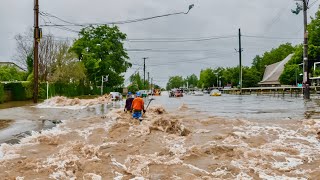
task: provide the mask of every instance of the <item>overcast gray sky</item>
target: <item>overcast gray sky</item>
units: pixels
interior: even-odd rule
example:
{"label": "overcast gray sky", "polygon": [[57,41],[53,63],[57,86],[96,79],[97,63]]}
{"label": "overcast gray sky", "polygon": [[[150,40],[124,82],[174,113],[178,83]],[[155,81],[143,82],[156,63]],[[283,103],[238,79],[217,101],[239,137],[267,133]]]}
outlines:
{"label": "overcast gray sky", "polygon": [[[243,37],[243,64],[249,66],[255,55],[260,55],[284,42],[289,42],[296,44],[302,42],[303,24],[302,14],[298,15],[292,14],[290,10],[296,8],[294,0],[210,0],[53,0],[40,0],[40,11],[48,12],[66,20],[79,23],[106,22],[141,18],[177,12],[186,11],[189,4],[196,4],[189,14],[166,17],[142,22],[120,25],[120,29],[127,34],[129,39],[144,38],[193,38],[223,36],[237,36],[240,27],[243,35],[294,38],[302,39],[280,39]],[[209,67],[229,67],[238,65],[238,54],[234,51],[238,46],[238,37],[230,37],[232,38],[215,39],[207,41],[185,42],[129,42],[124,45],[128,49],[152,49],[161,52],[129,52],[130,61],[135,64],[127,73],[126,77],[138,70],[142,73],[142,57],[150,57],[147,61],[147,69],[157,84],[164,86],[170,76],[181,75],[185,77],[194,73],[199,76],[200,70]],[[14,36],[19,33],[23,33],[29,28],[33,26],[33,0],[0,0],[0,61],[14,61],[15,45]],[[75,33],[52,28],[43,28],[44,33],[51,33],[58,37],[78,37]],[[313,16],[319,7],[319,1],[309,11],[309,16]],[[309,0],[312,2],[317,0]]]}

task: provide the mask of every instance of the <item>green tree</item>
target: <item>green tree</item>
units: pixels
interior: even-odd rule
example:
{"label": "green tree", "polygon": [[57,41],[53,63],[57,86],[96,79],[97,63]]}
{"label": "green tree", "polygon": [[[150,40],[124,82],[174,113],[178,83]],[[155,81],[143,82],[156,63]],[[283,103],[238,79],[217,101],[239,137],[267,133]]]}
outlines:
{"label": "green tree", "polygon": [[298,65],[294,64],[287,64],[285,67],[284,72],[281,74],[280,79],[280,83],[286,85],[296,85],[296,77],[299,84],[300,83],[301,83],[303,78],[300,75],[302,71],[302,67]]}
{"label": "green tree", "polygon": [[252,68],[255,68],[259,74],[260,78],[261,81],[266,67],[266,66],[271,64],[279,62],[286,58],[287,56],[295,51],[295,48],[289,43],[285,43],[287,44],[283,44],[276,48],[268,52],[265,52],[262,57],[258,56],[257,56],[253,59]]}
{"label": "green tree", "polygon": [[261,81],[260,77],[260,73],[254,68],[244,67],[243,70],[243,79],[242,84],[243,82],[243,87],[255,87],[259,85],[257,84]]}
{"label": "green tree", "polygon": [[78,59],[82,61],[86,69],[89,80],[95,84],[100,79],[102,75],[109,75],[108,85],[112,87],[122,85],[124,81],[123,73],[127,71],[127,69],[132,65],[126,60],[129,58],[123,46],[123,42],[126,38],[126,34],[122,33],[117,26],[110,27],[106,25],[95,27],[91,26],[87,28],[82,29],[79,34],[80,38],[75,41],[71,50],[77,54]]}
{"label": "green tree", "polygon": [[[141,74],[137,73],[132,75],[131,75],[129,79],[130,79],[131,84],[134,88],[135,89],[138,91],[139,90],[140,90],[144,89],[144,85],[143,80],[140,75]],[[135,92],[136,92],[136,91],[132,91]]]}
{"label": "green tree", "polygon": [[55,82],[66,83],[71,83],[69,82],[76,83],[80,83],[80,81],[86,79],[85,68],[83,64],[83,63],[78,61],[77,58],[76,54],[72,52],[69,52],[69,45],[66,43],[61,43],[58,48],[58,52],[56,56],[56,61],[52,69],[53,72],[51,77],[50,78],[51,81]]}
{"label": "green tree", "polygon": [[33,54],[32,53],[28,55],[26,61],[28,73],[28,75],[32,73],[33,71]]}
{"label": "green tree", "polygon": [[24,72],[18,71],[15,67],[11,66],[0,66],[0,81],[24,81],[26,78],[26,73]]}
{"label": "green tree", "polygon": [[187,82],[188,84],[188,85],[190,88],[197,87],[198,83],[198,81],[199,81],[197,76],[194,74],[193,74],[189,76],[185,79],[186,84]]}
{"label": "green tree", "polygon": [[[299,75],[302,71],[302,67],[298,65],[302,63],[303,63],[303,45],[298,45],[295,49],[294,55],[285,67],[284,71],[280,77],[280,81],[282,84],[293,85],[295,84],[296,70],[294,69],[299,69],[298,78],[298,82],[302,82],[302,76]],[[320,9],[319,9],[315,16],[315,18],[313,18],[308,26],[308,36],[309,40],[308,43],[309,47],[308,52],[308,58],[311,60],[315,60],[319,61],[320,59]],[[318,72],[318,70],[315,71],[317,72],[313,72],[313,75],[317,76]]]}
{"label": "green tree", "polygon": [[201,88],[205,88],[212,87],[215,81],[215,76],[216,76],[213,69],[209,68],[206,69],[201,71],[200,74],[200,78],[198,82],[198,87]]}
{"label": "green tree", "polygon": [[179,88],[183,86],[184,84],[184,80],[182,76],[172,76],[174,77],[170,77],[166,87],[168,91],[169,90],[176,88]]}

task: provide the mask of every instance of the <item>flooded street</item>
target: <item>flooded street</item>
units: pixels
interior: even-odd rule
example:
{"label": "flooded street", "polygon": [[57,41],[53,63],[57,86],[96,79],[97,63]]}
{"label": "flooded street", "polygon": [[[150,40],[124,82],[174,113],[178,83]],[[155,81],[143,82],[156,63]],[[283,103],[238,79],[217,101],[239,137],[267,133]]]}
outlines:
{"label": "flooded street", "polygon": [[[0,176],[4,179],[139,179],[316,179],[320,174],[320,156],[318,152],[320,144],[317,134],[320,130],[320,122],[317,117],[319,107],[316,100],[306,103],[300,98],[280,98],[264,96],[242,96],[224,95],[220,97],[198,96],[186,96],[182,98],[169,98],[164,92],[163,96],[154,98],[141,124],[137,120],[133,120],[130,114],[122,111],[123,104],[108,102],[97,104],[80,101],[75,104],[69,100],[64,100],[64,106],[53,104],[62,100],[43,103],[35,107],[26,106],[0,110],[0,116],[14,121],[8,128],[7,124],[0,132],[5,135],[10,127],[17,127],[16,123],[22,123],[25,130],[37,126],[45,118],[50,122],[54,120],[62,120],[63,122],[40,132],[32,132],[18,144],[12,145],[4,143],[0,146]],[[307,113],[309,119],[304,118]],[[90,106],[81,106],[88,103]]]}

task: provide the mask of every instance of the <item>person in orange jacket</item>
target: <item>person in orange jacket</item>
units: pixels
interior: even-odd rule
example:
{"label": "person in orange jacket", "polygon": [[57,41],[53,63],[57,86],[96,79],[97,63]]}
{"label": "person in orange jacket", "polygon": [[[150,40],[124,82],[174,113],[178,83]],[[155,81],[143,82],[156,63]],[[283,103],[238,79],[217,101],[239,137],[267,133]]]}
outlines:
{"label": "person in orange jacket", "polygon": [[136,93],[136,98],[133,100],[132,105],[133,114],[133,118],[137,119],[141,119],[142,115],[142,111],[144,113],[146,112],[144,108],[144,101],[141,97],[141,93],[139,92]]}

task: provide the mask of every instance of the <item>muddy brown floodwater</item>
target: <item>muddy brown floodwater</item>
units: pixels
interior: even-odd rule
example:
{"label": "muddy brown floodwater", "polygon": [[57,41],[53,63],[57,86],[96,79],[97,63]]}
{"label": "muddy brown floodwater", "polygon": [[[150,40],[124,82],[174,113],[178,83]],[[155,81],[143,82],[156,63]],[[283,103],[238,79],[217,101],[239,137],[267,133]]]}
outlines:
{"label": "muddy brown floodwater", "polygon": [[182,179],[317,179],[320,175],[320,144],[317,138],[317,133],[320,128],[320,121],[311,119],[305,120],[294,120],[290,119],[278,121],[254,120],[209,116],[204,113],[196,112],[186,104],[179,108],[171,109],[169,113],[163,106],[152,106],[145,115],[141,125],[137,120],[133,120],[130,115],[119,109],[114,110],[105,115],[79,119],[72,119],[49,130],[45,130],[23,139],[20,144],[14,145],[2,144],[0,148],[0,179],[92,179],[96,180],[101,179],[136,179],[171,179],[175,180]]}
{"label": "muddy brown floodwater", "polygon": [[0,130],[6,128],[10,126],[10,124],[14,121],[10,120],[1,120],[0,118]]}

